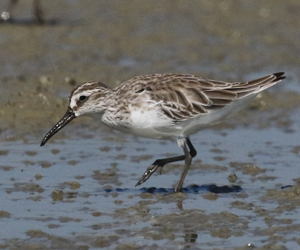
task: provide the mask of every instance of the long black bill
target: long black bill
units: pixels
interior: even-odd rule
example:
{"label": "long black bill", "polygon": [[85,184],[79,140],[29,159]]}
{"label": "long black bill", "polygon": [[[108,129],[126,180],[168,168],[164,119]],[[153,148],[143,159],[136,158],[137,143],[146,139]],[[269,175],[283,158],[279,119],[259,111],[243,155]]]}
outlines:
{"label": "long black bill", "polygon": [[42,141],[40,146],[41,146],[45,145],[48,140],[60,130],[66,125],[70,122],[76,117],[72,109],[70,108],[69,108],[61,120],[45,135]]}

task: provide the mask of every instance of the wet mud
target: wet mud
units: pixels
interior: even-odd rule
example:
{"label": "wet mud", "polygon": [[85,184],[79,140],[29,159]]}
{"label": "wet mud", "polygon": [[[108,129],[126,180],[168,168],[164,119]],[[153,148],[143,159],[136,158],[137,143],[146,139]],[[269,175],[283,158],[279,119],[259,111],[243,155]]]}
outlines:
{"label": "wet mud", "polygon": [[[35,22],[32,13],[32,1],[24,0],[17,5],[13,14],[14,22],[0,22],[1,65],[0,70],[0,174],[0,249],[201,249],[268,250],[298,249],[300,245],[300,195],[300,132],[299,43],[297,39],[300,35],[299,1],[236,1],[227,0],[199,1],[94,1],[67,1],[61,0],[41,1],[45,20],[44,26]],[[67,96],[74,86],[86,81],[101,81],[113,87],[136,75],[165,72],[189,73],[213,79],[230,81],[249,80],[280,71],[286,71],[287,78],[262,94],[241,111],[222,122],[190,137],[198,153],[185,180],[183,193],[176,194],[172,192],[181,174],[183,164],[168,164],[162,170],[161,175],[155,174],[139,187],[134,186],[148,166],[158,158],[168,157],[183,153],[174,142],[145,139],[119,133],[87,118],[76,119],[56,135],[43,147],[39,146],[43,137],[63,115],[67,109]],[[8,1],[1,1],[1,12],[7,8]]]}

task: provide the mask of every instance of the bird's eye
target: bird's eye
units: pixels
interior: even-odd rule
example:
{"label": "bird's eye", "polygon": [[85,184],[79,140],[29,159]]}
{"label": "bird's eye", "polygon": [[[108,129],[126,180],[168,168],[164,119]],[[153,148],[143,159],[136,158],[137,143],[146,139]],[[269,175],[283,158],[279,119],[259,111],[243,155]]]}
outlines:
{"label": "bird's eye", "polygon": [[87,96],[83,95],[79,97],[79,99],[82,103],[83,102],[87,100]]}

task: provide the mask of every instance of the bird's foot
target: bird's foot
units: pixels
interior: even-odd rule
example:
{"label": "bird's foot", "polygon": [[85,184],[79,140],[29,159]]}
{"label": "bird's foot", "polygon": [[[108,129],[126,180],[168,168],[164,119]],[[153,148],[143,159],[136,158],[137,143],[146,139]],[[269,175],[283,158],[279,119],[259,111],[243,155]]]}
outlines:
{"label": "bird's foot", "polygon": [[161,174],[162,170],[162,166],[158,165],[154,165],[154,164],[150,166],[149,166],[140,179],[137,183],[136,186],[137,186],[143,183],[150,178],[151,175],[159,169],[159,173]]}

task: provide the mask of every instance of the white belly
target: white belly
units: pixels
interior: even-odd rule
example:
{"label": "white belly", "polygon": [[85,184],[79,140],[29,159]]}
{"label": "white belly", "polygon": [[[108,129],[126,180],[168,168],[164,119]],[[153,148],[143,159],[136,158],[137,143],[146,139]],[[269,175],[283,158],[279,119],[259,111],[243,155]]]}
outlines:
{"label": "white belly", "polygon": [[164,114],[159,106],[148,102],[140,103],[140,106],[129,106],[129,116],[125,119],[116,119],[112,116],[105,114],[102,120],[105,123],[109,126],[120,131],[143,137],[158,139],[170,139],[183,137],[187,137],[198,132],[201,129],[211,126],[221,119],[243,108],[247,101],[253,98],[245,98],[241,100],[238,100],[223,108],[212,110],[208,113],[200,114],[199,115],[180,122],[175,122],[169,117]]}

